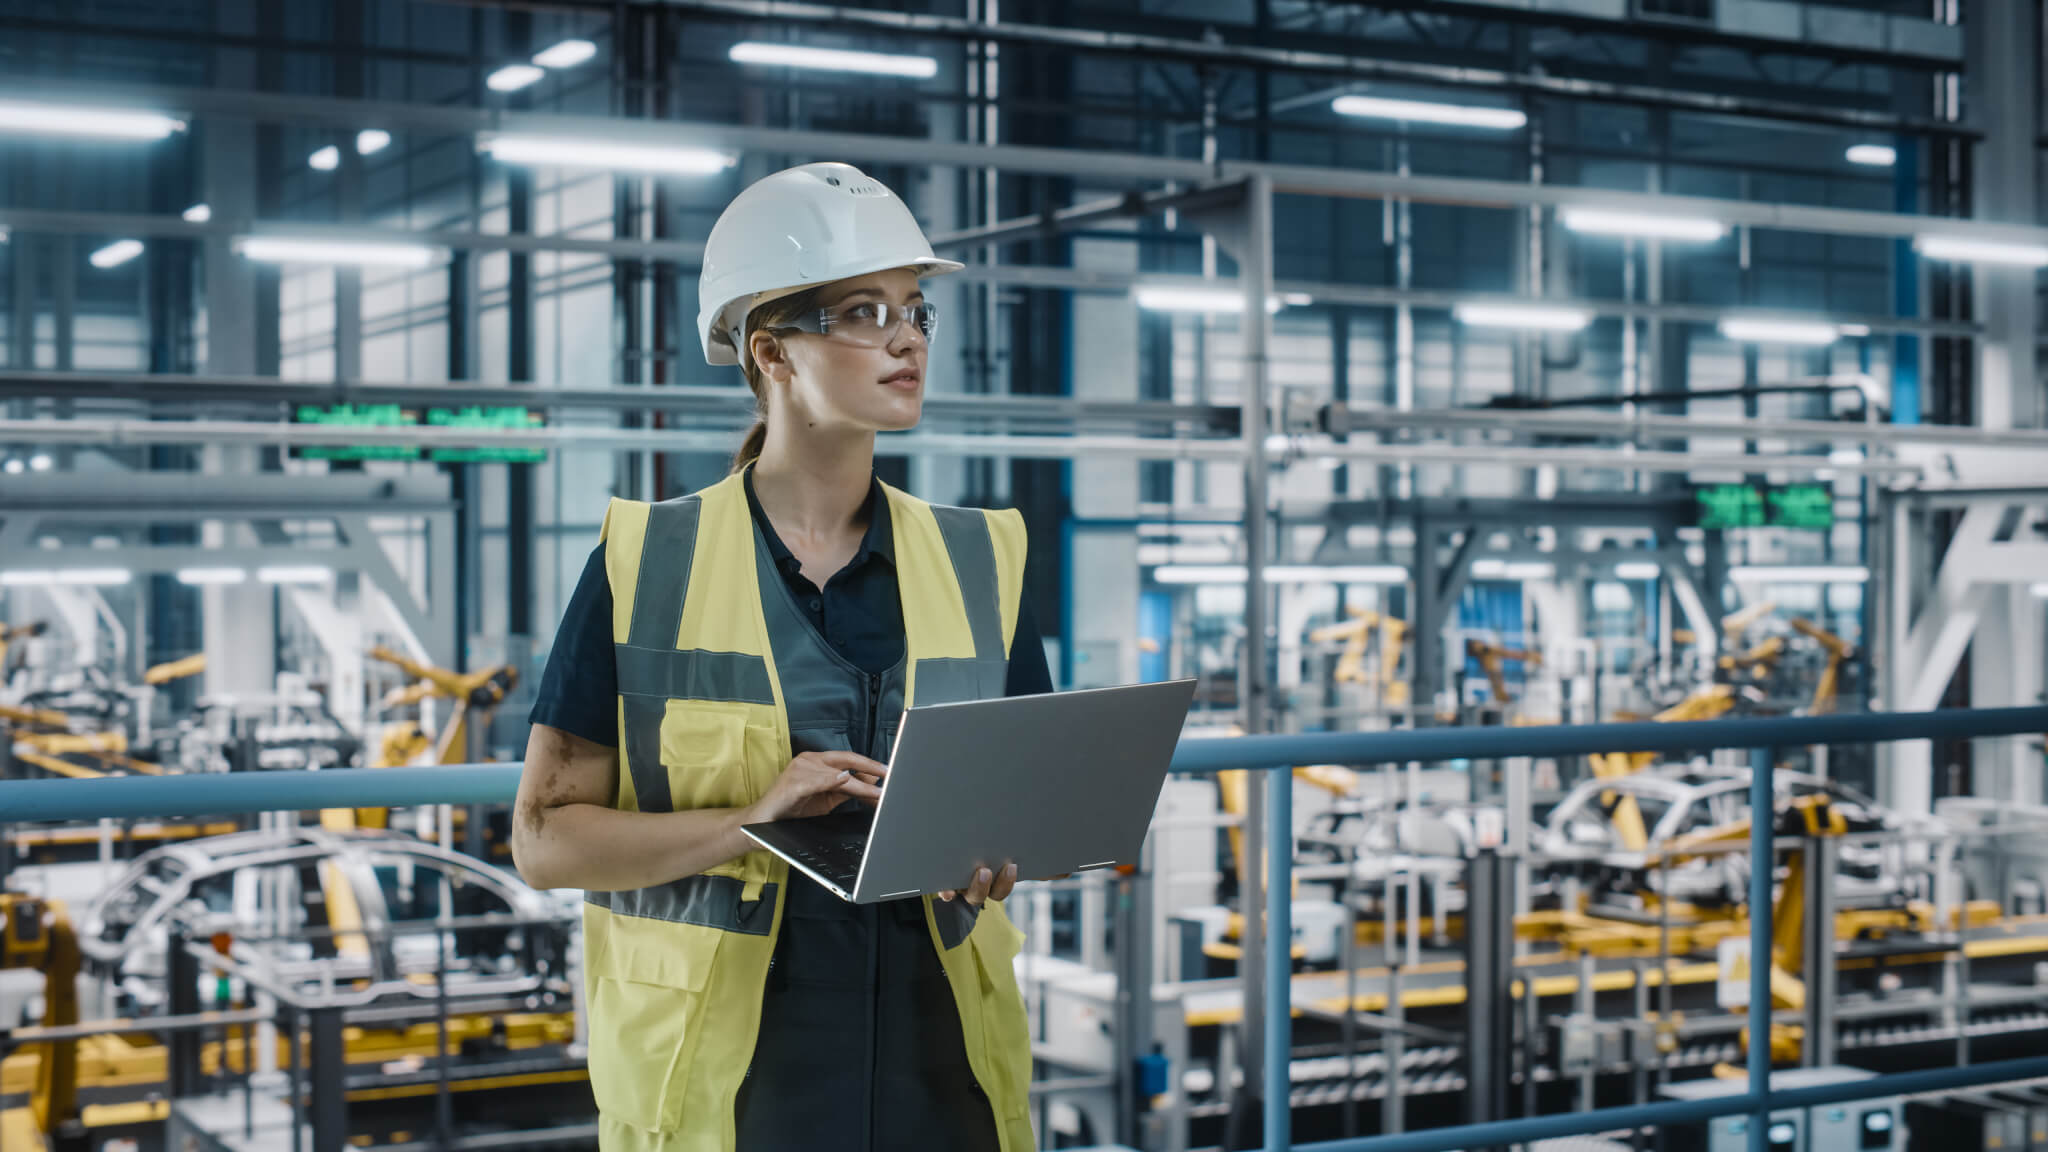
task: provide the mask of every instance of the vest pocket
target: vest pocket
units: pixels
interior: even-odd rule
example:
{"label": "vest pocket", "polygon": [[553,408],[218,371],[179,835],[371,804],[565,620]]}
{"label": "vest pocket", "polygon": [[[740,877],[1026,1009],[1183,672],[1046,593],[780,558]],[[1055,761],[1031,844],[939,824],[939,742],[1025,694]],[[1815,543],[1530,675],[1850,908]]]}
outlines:
{"label": "vest pocket", "polygon": [[660,951],[621,947],[612,951],[604,973],[593,971],[588,982],[592,1035],[604,1039],[589,1046],[590,1079],[596,1103],[606,1119],[645,1131],[672,1132],[679,1128],[693,1060],[708,1019],[702,994],[723,933],[689,926],[663,932]]}
{"label": "vest pocket", "polygon": [[747,706],[692,701],[669,700],[661,727],[660,753],[673,801],[673,810],[739,807],[754,801],[774,776],[757,786],[749,762],[750,750],[759,755],[775,742],[774,728],[750,724]]}
{"label": "vest pocket", "polygon": [[990,901],[984,906],[969,940],[979,966],[982,1027],[989,1069],[999,1082],[983,1086],[1004,1120],[1028,1120],[1032,1061],[1029,1022],[1016,980],[1013,961],[1023,944],[1024,934],[1013,925],[1000,905]]}

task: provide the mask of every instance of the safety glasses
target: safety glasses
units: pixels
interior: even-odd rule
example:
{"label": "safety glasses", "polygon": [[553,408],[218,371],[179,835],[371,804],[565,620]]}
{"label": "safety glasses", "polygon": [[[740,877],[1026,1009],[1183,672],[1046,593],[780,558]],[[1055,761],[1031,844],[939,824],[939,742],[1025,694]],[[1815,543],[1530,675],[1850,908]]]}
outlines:
{"label": "safety glasses", "polygon": [[912,323],[929,346],[935,337],[937,308],[929,301],[895,306],[885,301],[864,300],[801,315],[776,327],[801,330],[868,347],[882,347],[892,343],[904,322]]}

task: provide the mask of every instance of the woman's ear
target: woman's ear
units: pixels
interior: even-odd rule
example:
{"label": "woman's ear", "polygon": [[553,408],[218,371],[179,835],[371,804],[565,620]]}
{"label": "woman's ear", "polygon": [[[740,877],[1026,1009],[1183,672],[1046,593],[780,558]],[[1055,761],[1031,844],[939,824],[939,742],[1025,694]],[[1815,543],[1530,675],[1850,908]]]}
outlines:
{"label": "woman's ear", "polygon": [[784,346],[772,332],[765,330],[757,330],[749,336],[749,352],[751,359],[765,379],[779,383],[786,383],[792,371]]}

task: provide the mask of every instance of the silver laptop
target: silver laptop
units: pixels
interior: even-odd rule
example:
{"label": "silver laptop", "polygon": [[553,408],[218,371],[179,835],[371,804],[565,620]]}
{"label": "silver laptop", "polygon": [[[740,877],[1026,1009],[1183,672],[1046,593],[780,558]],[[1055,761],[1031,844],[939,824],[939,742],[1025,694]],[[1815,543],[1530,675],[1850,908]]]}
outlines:
{"label": "silver laptop", "polygon": [[899,728],[881,801],[874,809],[852,803],[827,816],[745,825],[745,834],[847,901],[864,904],[968,887],[977,869],[1015,861],[1020,880],[1136,863],[1193,696],[1195,680],[1179,681],[911,708]]}

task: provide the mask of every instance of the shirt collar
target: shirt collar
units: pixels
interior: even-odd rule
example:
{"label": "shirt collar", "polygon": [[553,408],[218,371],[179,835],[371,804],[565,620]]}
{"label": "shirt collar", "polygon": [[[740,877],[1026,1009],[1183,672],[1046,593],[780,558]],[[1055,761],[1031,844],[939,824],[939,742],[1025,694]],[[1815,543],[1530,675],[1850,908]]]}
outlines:
{"label": "shirt collar", "polygon": [[[848,569],[857,568],[874,556],[894,564],[893,534],[891,526],[889,504],[878,477],[872,477],[865,507],[868,525],[858,549],[847,565]],[[781,540],[758,500],[753,481],[753,470],[750,465],[743,474],[743,483],[751,514],[778,569],[787,574],[801,573],[801,563]]]}

